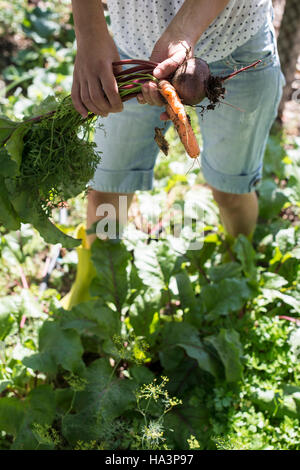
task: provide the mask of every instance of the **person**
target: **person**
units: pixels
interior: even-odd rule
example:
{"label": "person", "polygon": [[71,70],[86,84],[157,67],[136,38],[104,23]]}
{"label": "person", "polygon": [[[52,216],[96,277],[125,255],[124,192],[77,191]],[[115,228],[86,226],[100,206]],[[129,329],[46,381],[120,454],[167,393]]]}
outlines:
{"label": "person", "polygon": [[[111,22],[111,33],[108,29],[102,4],[99,0],[72,0],[77,47],[72,90],[72,98],[75,108],[85,117],[89,110],[100,116],[106,132],[105,139],[102,131],[96,131],[95,140],[102,153],[102,159],[91,182],[88,195],[87,228],[91,227],[100,217],[97,208],[103,204],[111,204],[119,214],[119,195],[126,195],[130,204],[135,191],[152,189],[153,171],[158,150],[153,138],[153,129],[167,119],[166,113],[161,113],[162,100],[154,82],[145,83],[138,97],[125,103],[121,102],[114,74],[122,68],[113,66],[113,62],[128,58],[150,59],[159,63],[152,74],[157,78],[167,78],[186,58],[186,52],[206,60],[213,75],[226,75],[239,68],[261,60],[257,67],[237,76],[226,84],[226,102],[243,109],[243,113],[222,103],[214,111],[208,111],[199,119],[203,142],[201,162],[204,177],[209,186],[218,205],[222,222],[229,237],[236,237],[239,233],[250,237],[254,230],[258,215],[258,202],[256,189],[262,175],[263,157],[271,125],[276,117],[284,80],[280,65],[272,19],[272,0],[108,0],[107,4]],[[95,240],[95,235],[88,235],[88,246]]]}

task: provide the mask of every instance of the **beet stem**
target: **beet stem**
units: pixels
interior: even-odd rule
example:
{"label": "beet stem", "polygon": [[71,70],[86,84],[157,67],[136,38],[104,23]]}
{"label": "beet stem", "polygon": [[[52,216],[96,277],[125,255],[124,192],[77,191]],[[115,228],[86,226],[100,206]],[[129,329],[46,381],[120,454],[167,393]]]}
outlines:
{"label": "beet stem", "polygon": [[290,317],[290,316],[281,315],[277,317],[280,319],[288,320],[288,321],[296,323],[298,326],[300,323],[300,322],[299,318]]}
{"label": "beet stem", "polygon": [[234,72],[227,76],[221,78],[222,83],[223,81],[228,80],[232,78],[240,73],[245,71],[251,68],[253,68],[257,65],[263,61],[259,60],[254,63],[246,67],[244,67],[239,70]]}
{"label": "beet stem", "polygon": [[149,79],[144,79],[142,80],[133,80],[132,83],[128,84],[122,84],[121,88],[120,86],[119,88],[120,92],[122,90],[129,90],[135,88],[136,88],[137,85],[141,85],[149,81]]}
{"label": "beet stem", "polygon": [[124,59],[126,60],[117,61],[112,63],[113,66],[123,65],[130,64],[137,64],[149,66],[149,65],[154,67],[158,66],[158,63],[153,61],[144,60],[132,59]]}
{"label": "beet stem", "polygon": [[220,101],[220,104],[224,104],[229,106],[241,112],[245,112],[245,110],[238,107],[234,105],[223,100],[224,101]]}
{"label": "beet stem", "polygon": [[143,76],[147,74],[151,74],[152,69],[144,70],[143,68],[143,70],[130,73],[126,74],[122,74],[121,76],[115,76],[118,82],[122,82],[122,81],[141,76]]}
{"label": "beet stem", "polygon": [[138,80],[142,80],[151,81],[157,82],[157,79],[150,74],[146,73],[142,74],[138,73],[134,74],[129,75],[129,77],[125,78],[125,76],[120,79],[118,77],[117,80],[118,86],[121,86],[137,82]]}
{"label": "beet stem", "polygon": [[147,73],[154,70],[154,66],[152,66],[140,65],[135,67],[129,68],[120,72],[116,74],[115,75],[116,78],[118,78],[122,76],[137,72],[144,73],[142,72]]}

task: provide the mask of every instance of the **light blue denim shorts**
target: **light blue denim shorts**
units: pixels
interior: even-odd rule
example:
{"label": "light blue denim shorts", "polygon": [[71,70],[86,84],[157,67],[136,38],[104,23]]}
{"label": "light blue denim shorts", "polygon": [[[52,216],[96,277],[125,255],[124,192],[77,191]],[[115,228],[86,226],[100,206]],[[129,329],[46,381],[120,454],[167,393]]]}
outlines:
{"label": "light blue denim shorts", "polygon": [[[273,26],[268,21],[255,36],[224,59],[210,64],[211,74],[225,76],[235,70],[259,60],[262,62],[256,67],[238,75],[226,83],[226,102],[243,110],[243,112],[221,103],[215,110],[206,111],[202,118],[198,107],[200,127],[203,139],[203,149],[201,157],[201,164],[204,177],[209,185],[223,192],[240,194],[250,192],[256,189],[262,175],[263,158],[270,129],[276,117],[284,83],[284,77],[281,71]],[[95,139],[98,148],[102,153],[102,159],[90,184],[91,188],[103,192],[132,193],[138,190],[152,190],[154,167],[159,150],[154,139],[154,127],[163,127],[159,117],[163,109],[157,106],[140,105],[135,98],[124,103],[124,110],[120,113],[113,113],[104,118],[100,118],[99,123],[104,125],[105,133],[100,129],[96,130]],[[120,50],[121,59],[128,59],[127,55]],[[171,124],[168,120],[166,131]],[[204,101],[203,105],[209,104]]]}

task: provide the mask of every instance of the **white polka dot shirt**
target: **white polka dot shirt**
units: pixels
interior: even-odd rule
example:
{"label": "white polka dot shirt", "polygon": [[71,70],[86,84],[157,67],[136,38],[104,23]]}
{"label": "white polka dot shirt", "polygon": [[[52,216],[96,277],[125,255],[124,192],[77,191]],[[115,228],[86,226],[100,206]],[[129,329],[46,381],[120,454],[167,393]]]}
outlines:
{"label": "white polka dot shirt", "polygon": [[[107,0],[111,24],[110,28],[116,43],[122,51],[133,58],[148,59],[152,53],[153,47],[184,2],[183,0]],[[271,18],[272,12],[272,0],[231,0],[223,11],[209,26],[200,38],[195,47],[195,55],[200,56],[209,63],[223,59],[230,54],[238,47],[242,45],[258,32],[268,17]]]}

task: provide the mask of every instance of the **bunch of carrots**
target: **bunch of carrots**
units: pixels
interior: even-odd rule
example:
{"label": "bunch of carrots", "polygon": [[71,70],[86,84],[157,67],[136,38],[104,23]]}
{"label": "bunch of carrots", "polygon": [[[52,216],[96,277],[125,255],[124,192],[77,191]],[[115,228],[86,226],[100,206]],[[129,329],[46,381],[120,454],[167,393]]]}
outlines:
{"label": "bunch of carrots", "polygon": [[166,112],[173,123],[184,146],[188,155],[192,158],[196,158],[200,155],[200,151],[197,139],[194,133],[184,107],[178,94],[173,86],[168,80],[164,79],[159,80],[152,75],[153,70],[159,64],[155,62],[146,60],[127,59],[112,63],[115,65],[127,65],[131,64],[135,66],[122,71],[115,75],[117,82],[119,91],[122,101],[126,101],[137,96],[141,91],[142,85],[148,81],[152,81],[157,83],[159,91],[166,102]]}

